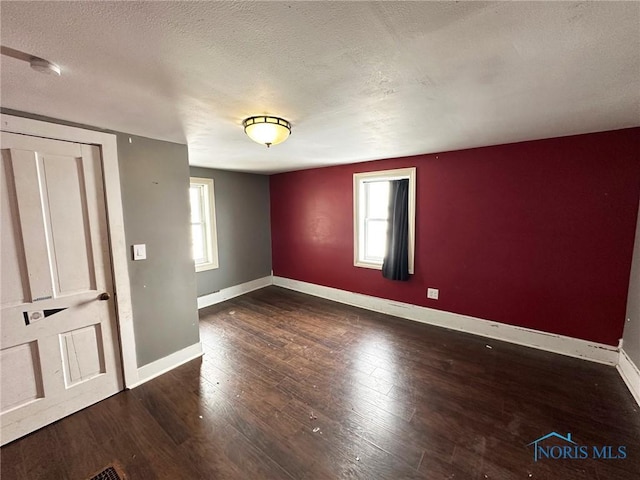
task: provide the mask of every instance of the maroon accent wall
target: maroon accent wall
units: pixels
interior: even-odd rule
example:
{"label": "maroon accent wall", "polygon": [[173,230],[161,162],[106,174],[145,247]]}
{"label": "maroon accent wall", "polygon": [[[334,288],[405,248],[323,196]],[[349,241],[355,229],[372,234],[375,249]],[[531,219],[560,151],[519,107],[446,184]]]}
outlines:
{"label": "maroon accent wall", "polygon": [[[331,287],[616,346],[622,335],[640,188],[640,128],[607,132],[307,170],[274,175],[270,179],[273,269],[275,275]],[[416,272],[407,283],[383,279],[380,271],[353,266],[353,226],[352,173],[397,168],[417,166]],[[426,299],[427,286],[440,289],[440,300]]]}

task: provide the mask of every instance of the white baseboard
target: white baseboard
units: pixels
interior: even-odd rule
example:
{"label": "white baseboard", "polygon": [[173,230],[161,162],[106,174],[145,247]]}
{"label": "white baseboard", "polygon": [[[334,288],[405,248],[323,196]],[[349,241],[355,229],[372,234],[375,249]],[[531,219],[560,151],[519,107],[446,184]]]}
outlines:
{"label": "white baseboard", "polygon": [[637,365],[635,365],[624,350],[625,349],[620,349],[619,356],[619,361],[617,365],[617,369],[628,388],[631,392],[638,405],[640,406],[640,370]]}
{"label": "white baseboard", "polygon": [[530,329],[433,309],[356,293],[295,280],[274,276],[273,281],[274,285],[350,305],[411,320],[507,342],[614,366],[619,363],[617,347]]}
{"label": "white baseboard", "polygon": [[222,302],[229,299],[236,297],[267,286],[272,285],[272,276],[267,276],[255,280],[223,289],[217,292],[202,296],[197,298],[197,305],[199,309]]}
{"label": "white baseboard", "polygon": [[138,368],[138,381],[131,385],[127,385],[127,388],[134,388],[179,366],[203,355],[202,344],[199,342],[160,359]]}

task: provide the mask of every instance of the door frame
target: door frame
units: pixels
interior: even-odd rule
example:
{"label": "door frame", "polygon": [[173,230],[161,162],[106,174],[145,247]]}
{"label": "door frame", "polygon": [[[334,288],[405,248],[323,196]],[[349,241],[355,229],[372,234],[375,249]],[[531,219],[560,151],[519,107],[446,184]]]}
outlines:
{"label": "door frame", "polygon": [[0,130],[13,133],[98,146],[101,150],[106,211],[109,236],[109,248],[116,306],[116,320],[118,327],[118,335],[124,387],[129,388],[139,383],[139,377],[136,354],[135,334],[133,320],[131,293],[128,268],[128,251],[126,243],[117,148],[117,137],[113,134],[90,130],[5,114],[0,114]]}

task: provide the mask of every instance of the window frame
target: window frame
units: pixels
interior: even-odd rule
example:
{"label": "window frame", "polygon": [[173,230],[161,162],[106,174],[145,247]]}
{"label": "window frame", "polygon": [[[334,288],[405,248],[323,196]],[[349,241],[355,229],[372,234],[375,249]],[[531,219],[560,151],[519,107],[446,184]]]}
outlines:
{"label": "window frame", "polygon": [[[214,181],[212,178],[190,177],[190,189],[194,187],[200,188],[201,192],[200,196],[202,208],[201,215],[203,220],[200,224],[204,225],[205,236],[205,240],[204,244],[206,256],[205,261],[197,264],[194,258],[195,272],[200,272],[219,268],[217,230],[215,210],[215,204]],[[190,216],[191,218],[191,198],[189,195]],[[190,227],[193,225],[190,217]],[[190,234],[193,235],[191,227]],[[192,248],[192,258],[193,256],[193,246]]]}
{"label": "window frame", "polygon": [[382,270],[382,262],[366,260],[363,252],[360,256],[361,249],[364,250],[365,238],[360,236],[366,234],[363,212],[367,210],[367,204],[362,205],[365,190],[364,185],[369,182],[382,181],[389,181],[403,179],[409,179],[408,206],[408,253],[409,273],[414,275],[415,253],[415,227],[416,205],[416,167],[410,167],[397,169],[357,173],[353,173],[353,209],[354,231],[354,266]]}

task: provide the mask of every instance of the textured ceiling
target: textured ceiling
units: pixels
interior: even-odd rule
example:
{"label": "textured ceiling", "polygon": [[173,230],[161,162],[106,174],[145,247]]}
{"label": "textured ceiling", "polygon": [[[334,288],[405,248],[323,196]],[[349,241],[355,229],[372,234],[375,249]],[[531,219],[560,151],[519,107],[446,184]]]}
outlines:
{"label": "textured ceiling", "polygon": [[[475,2],[0,2],[2,45],[47,59],[62,66],[62,77],[45,76],[31,70],[26,62],[1,56],[1,102],[3,107],[189,145],[190,164],[245,171],[272,172],[614,129],[640,125],[640,3],[574,2],[479,3]],[[265,113],[282,116],[294,124],[289,141],[268,150],[245,137],[240,123],[245,117]]]}

